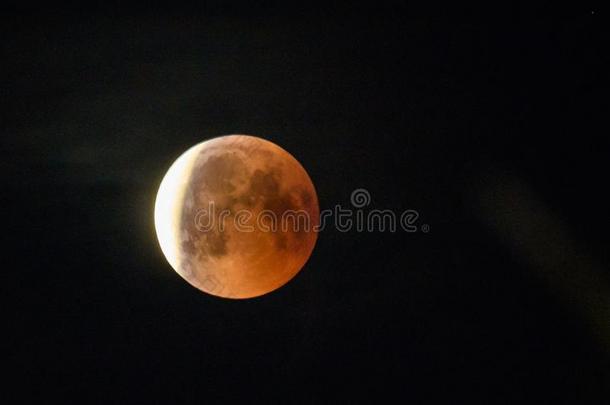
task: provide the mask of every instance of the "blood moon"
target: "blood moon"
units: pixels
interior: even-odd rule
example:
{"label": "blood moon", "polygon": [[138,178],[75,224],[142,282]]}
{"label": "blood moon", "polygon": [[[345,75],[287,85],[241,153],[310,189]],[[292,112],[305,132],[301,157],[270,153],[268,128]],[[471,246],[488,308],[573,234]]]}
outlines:
{"label": "blood moon", "polygon": [[171,166],[161,182],[155,202],[154,220],[157,236],[163,253],[174,270],[193,286],[209,294],[229,298],[249,298],[262,295],[281,287],[298,273],[311,255],[316,242],[319,223],[319,207],[316,191],[306,171],[292,155],[272,142],[249,135],[228,135],[204,141],[187,150]]}

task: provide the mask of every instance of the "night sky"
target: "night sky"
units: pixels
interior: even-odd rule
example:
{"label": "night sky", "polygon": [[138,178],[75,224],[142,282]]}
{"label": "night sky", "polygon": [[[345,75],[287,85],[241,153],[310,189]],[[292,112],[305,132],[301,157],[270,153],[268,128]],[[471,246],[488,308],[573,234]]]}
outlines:
{"label": "night sky", "polygon": [[[477,16],[451,10],[420,10],[406,6],[292,9],[258,5],[138,12],[124,10],[117,4],[112,11],[6,11],[1,18],[1,109],[4,240],[3,366],[8,374],[0,402],[123,403],[176,403],[239,399],[293,402],[347,401],[395,395],[406,403],[602,403],[610,394],[610,290],[607,175],[610,169],[607,142],[607,45],[602,38],[608,24],[607,14],[581,5],[570,10],[526,9],[480,10]],[[321,209],[349,205],[351,191],[362,187],[371,193],[370,208],[419,211],[418,232],[346,232],[324,229],[309,262],[291,282],[275,292],[250,300],[224,300],[197,291],[170,268],[158,245],[153,222],[154,200],[160,181],[172,162],[189,147],[208,138],[233,133],[255,134],[278,144],[299,159],[316,186]]]}

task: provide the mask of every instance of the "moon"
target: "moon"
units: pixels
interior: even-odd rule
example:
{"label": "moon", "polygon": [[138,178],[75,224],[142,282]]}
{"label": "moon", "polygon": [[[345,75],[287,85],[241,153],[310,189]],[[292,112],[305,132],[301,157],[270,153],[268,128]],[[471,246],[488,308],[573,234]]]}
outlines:
{"label": "moon", "polygon": [[227,135],[202,142],[185,151],[171,166],[161,182],[155,201],[154,218],[156,232],[161,249],[172,268],[189,283],[203,292],[221,297],[239,299],[256,297],[277,289],[293,278],[307,262],[316,243],[319,224],[319,208],[317,195],[313,184],[306,171],[292,155],[272,142],[251,135]]}

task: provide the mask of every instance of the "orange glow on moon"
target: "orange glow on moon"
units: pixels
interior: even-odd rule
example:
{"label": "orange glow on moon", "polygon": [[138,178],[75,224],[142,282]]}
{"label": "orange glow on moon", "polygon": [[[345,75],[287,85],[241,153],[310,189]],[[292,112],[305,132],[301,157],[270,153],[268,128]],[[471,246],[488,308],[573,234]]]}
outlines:
{"label": "orange glow on moon", "polygon": [[262,295],[281,287],[298,273],[311,255],[317,239],[316,228],[319,224],[319,209],[317,195],[312,182],[305,170],[295,158],[279,146],[260,138],[244,135],[230,135],[212,139],[193,146],[175,161],[163,179],[156,197],[154,215],[156,232],[162,251],[173,269],[192,285],[209,294],[229,298],[249,298]]}

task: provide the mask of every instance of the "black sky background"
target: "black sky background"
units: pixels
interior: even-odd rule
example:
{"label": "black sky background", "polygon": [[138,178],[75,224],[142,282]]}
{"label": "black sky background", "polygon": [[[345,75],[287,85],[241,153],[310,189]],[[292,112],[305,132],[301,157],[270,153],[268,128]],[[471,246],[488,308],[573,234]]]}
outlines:
{"label": "black sky background", "polygon": [[[242,398],[311,402],[337,395],[343,400],[383,397],[390,393],[415,403],[602,403],[609,393],[610,351],[577,304],[586,291],[560,291],[488,225],[478,203],[486,185],[502,190],[508,177],[523,183],[603,272],[599,284],[608,282],[607,100],[602,80],[607,74],[606,16],[582,5],[566,11],[539,9],[487,10],[477,17],[440,10],[422,12],[409,7],[292,9],[254,5],[230,9],[216,6],[169,12],[6,12],[2,18],[2,161],[5,231],[4,338],[7,401],[56,400],[66,403],[174,403]],[[306,267],[286,286],[268,295],[240,302],[205,295],[184,282],[167,264],[156,242],[152,213],[157,187],[172,161],[187,148],[207,138],[230,133],[254,134],[275,142],[293,154],[308,171],[316,187],[322,209],[348,204],[351,191],[365,187],[372,195],[371,208],[416,209],[429,232],[364,233],[324,230]],[[551,236],[536,241],[546,251],[562,251]],[[515,215],[515,227],[532,220]]]}

